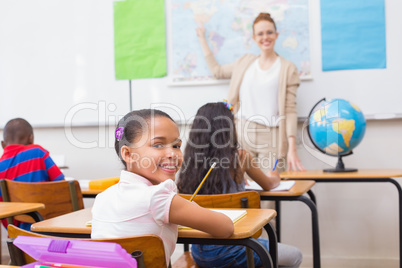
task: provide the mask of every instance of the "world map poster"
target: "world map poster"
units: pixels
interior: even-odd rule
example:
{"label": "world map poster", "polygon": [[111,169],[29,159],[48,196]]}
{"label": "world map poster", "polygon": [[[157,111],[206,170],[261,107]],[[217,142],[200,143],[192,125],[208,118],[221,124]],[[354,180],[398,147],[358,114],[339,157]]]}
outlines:
{"label": "world map poster", "polygon": [[201,25],[205,27],[207,40],[219,64],[223,65],[232,63],[238,58],[247,53],[259,55],[259,50],[252,38],[252,24],[255,17],[261,12],[269,12],[275,21],[279,35],[274,50],[281,56],[291,61],[297,66],[301,78],[310,78],[309,23],[308,0],[171,0],[172,51],[171,56],[171,75],[173,83],[210,81],[214,80],[205,61],[196,33],[196,28]]}

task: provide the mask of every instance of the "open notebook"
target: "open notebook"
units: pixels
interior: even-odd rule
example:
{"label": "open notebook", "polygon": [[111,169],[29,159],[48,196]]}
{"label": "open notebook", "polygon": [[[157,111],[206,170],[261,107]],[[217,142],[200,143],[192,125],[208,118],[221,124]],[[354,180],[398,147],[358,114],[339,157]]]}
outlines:
{"label": "open notebook", "polygon": [[[247,211],[245,210],[228,210],[214,209],[210,209],[210,210],[225,214],[225,215],[229,217],[233,222],[234,223],[238,221],[246,215],[247,215]],[[192,229],[189,227],[183,226],[179,226],[179,229]]]}
{"label": "open notebook", "polygon": [[[271,191],[287,191],[291,189],[294,186],[295,182],[296,181],[288,180],[290,181],[286,180],[284,181],[280,181],[280,184],[276,187],[270,190]],[[249,185],[246,185],[245,188],[247,190],[263,190],[261,186],[259,185],[254,181],[248,181]]]}

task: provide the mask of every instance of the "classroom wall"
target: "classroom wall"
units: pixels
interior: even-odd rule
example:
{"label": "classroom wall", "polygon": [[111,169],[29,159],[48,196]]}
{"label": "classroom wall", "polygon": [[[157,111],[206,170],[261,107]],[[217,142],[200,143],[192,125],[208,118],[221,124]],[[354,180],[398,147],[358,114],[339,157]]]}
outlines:
{"label": "classroom wall", "polygon": [[[314,186],[313,190],[317,198],[319,219],[322,267],[398,267],[398,199],[397,192],[394,186],[386,183],[342,184],[329,183]],[[64,170],[64,174],[79,180],[101,178],[119,175],[122,166],[115,154],[112,141],[114,127],[81,127],[72,129],[67,135],[63,128],[43,128],[35,129],[35,141],[49,150],[52,155],[64,155],[66,164],[70,168]],[[402,149],[400,138],[402,134],[402,119],[396,120],[373,120],[367,122],[367,130],[363,141],[355,150],[354,154],[344,158],[344,162],[347,167],[365,168],[402,168],[400,153]],[[304,256],[303,267],[312,267],[311,230],[311,212],[303,202],[284,202],[282,206],[282,234],[283,242],[297,246],[302,250]],[[336,158],[311,155],[305,147],[312,146],[308,141],[304,143],[301,129],[303,124],[299,124],[298,150],[303,163],[307,169],[317,169],[329,167],[327,162],[335,164]],[[188,132],[188,126],[182,126],[182,135]],[[398,182],[402,184],[402,179],[396,178]],[[92,203],[88,200],[87,206]]]}
{"label": "classroom wall", "polygon": [[[66,121],[78,125],[94,125],[103,120],[107,122],[108,118],[99,117],[99,113],[115,116],[126,113],[129,108],[129,83],[125,80],[116,81],[114,72],[113,11],[113,0],[83,0],[63,1],[45,0],[39,1],[22,0],[18,1],[0,1],[0,87],[2,94],[0,100],[0,128],[11,118],[18,116],[24,117],[36,126],[63,126]],[[402,94],[398,87],[402,82],[402,76],[399,75],[402,56],[402,39],[400,33],[402,1],[394,0],[385,0],[385,9],[387,69],[346,70],[327,72],[322,72],[320,0],[311,0],[309,6],[310,36],[311,73],[313,80],[303,81],[298,92],[298,116],[305,117],[316,102],[324,97],[329,98],[343,98],[353,102],[368,116],[402,116],[402,106],[398,104]],[[174,118],[188,121],[196,112],[197,108],[207,102],[220,100],[227,97],[228,84],[181,86],[169,86],[173,71],[171,66],[172,56],[171,1],[166,0],[166,27],[168,71],[168,77],[149,79],[137,79],[132,81],[132,102],[134,109],[149,107],[150,104],[165,103],[176,105],[182,114],[170,113]],[[32,99],[35,99],[36,107],[32,110]],[[192,44],[195,48],[200,44]]]}

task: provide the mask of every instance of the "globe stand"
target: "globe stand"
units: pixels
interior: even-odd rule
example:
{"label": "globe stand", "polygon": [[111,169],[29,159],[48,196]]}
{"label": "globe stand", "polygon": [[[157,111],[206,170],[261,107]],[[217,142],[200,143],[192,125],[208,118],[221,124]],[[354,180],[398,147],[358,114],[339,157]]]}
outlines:
{"label": "globe stand", "polygon": [[338,161],[335,169],[324,169],[324,172],[332,173],[349,172],[357,172],[357,169],[353,168],[345,168],[344,164],[342,160],[342,156],[338,156]]}

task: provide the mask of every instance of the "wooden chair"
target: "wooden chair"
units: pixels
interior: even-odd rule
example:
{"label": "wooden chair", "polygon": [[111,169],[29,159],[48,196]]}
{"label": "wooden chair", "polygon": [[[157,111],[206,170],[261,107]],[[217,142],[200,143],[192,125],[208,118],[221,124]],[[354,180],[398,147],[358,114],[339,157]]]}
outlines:
{"label": "wooden chair", "polygon": [[[142,251],[145,267],[167,267],[164,247],[162,239],[158,236],[154,235],[143,235],[141,236],[134,236],[121,238],[99,239],[77,239],[80,240],[86,240],[102,242],[111,242],[119,244],[129,253],[138,250]],[[24,253],[11,243],[9,243],[10,256],[12,265],[23,265],[36,261],[29,256],[30,255]],[[10,239],[15,238],[20,235],[25,236],[42,237],[73,240],[70,238],[65,238],[49,236],[39,234],[21,229],[11,224],[7,226]]]}
{"label": "wooden chair", "polygon": [[[194,202],[203,207],[210,208],[251,208],[260,209],[260,196],[257,192],[253,191],[244,191],[246,192],[231,193],[227,194],[207,195],[196,195],[193,201]],[[195,263],[189,251],[188,245],[184,245],[184,253],[177,261],[173,263],[172,268],[196,268],[198,267]],[[271,226],[265,226],[266,231],[267,231],[270,238],[270,245],[277,243],[276,239],[276,235]],[[271,249],[270,254],[275,267],[277,260],[277,252]],[[184,198],[190,200],[192,195],[182,194],[178,194]],[[260,236],[262,231],[262,230],[254,235],[255,238]],[[271,248],[277,249],[273,245]],[[251,251],[247,253],[250,254]]]}
{"label": "wooden chair", "polygon": [[[0,186],[4,202],[20,202],[41,203],[45,204],[45,209],[40,211],[40,213],[45,220],[84,208],[83,199],[80,187],[78,181],[69,181],[45,182],[30,183],[26,182],[21,182],[4,179],[0,180]],[[25,215],[17,216],[14,219],[21,221],[30,223],[34,222],[32,218]],[[12,223],[11,218],[9,218],[7,222]]]}
{"label": "wooden chair", "polygon": [[[242,199],[248,201],[248,208],[260,208],[260,195],[255,191],[246,191],[244,192],[232,193],[228,194],[206,195],[196,195],[193,201],[199,205],[203,207],[212,208],[245,208],[242,205]],[[186,199],[190,200],[192,195],[180,194],[180,196]]]}

